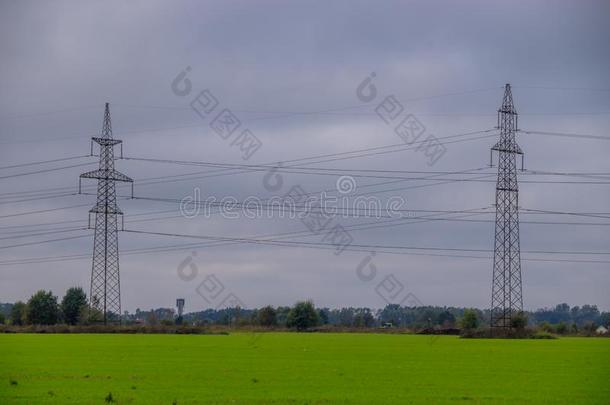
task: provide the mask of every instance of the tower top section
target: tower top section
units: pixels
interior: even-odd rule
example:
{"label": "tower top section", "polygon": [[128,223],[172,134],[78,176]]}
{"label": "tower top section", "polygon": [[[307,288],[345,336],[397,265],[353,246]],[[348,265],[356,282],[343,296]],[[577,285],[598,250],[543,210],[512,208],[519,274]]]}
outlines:
{"label": "tower top section", "polygon": [[505,90],[502,104],[499,110],[497,111],[500,113],[512,114],[516,115],[518,113],[517,112],[514,106],[512,93],[511,88],[511,86],[508,82],[505,86]]}
{"label": "tower top section", "polygon": [[104,139],[113,139],[111,122],[110,111],[109,103],[107,101],[105,104],[104,122],[103,123],[102,134],[101,138]]}

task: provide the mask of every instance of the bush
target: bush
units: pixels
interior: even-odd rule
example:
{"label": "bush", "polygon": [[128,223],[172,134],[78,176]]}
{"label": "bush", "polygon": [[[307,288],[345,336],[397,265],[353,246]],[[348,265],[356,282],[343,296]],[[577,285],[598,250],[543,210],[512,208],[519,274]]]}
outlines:
{"label": "bush", "polygon": [[297,302],[288,314],[287,321],[287,326],[290,328],[295,328],[300,331],[302,331],[315,326],[319,324],[319,315],[311,301],[304,301],[302,302]]}
{"label": "bush", "polygon": [[78,325],[87,325],[91,324],[100,323],[103,321],[103,316],[102,312],[94,308],[93,308],[86,305],[81,307],[78,318]]}
{"label": "bush", "polygon": [[26,304],[18,300],[13,306],[11,310],[10,319],[10,323],[13,325],[24,325],[26,322]]}
{"label": "bush", "polygon": [[568,331],[568,326],[562,320],[556,327],[556,332],[559,334],[563,335],[567,333]]}
{"label": "bush", "polygon": [[478,316],[475,310],[473,309],[466,309],[464,312],[463,316],[460,320],[460,326],[464,329],[469,330],[473,330],[479,327],[479,321]]}
{"label": "bush", "polygon": [[51,291],[40,290],[31,297],[27,304],[27,310],[26,310],[28,322],[32,324],[49,325],[53,325],[57,323],[59,319],[59,305],[58,307],[57,297],[53,296]]}
{"label": "bush", "polygon": [[515,315],[511,317],[511,328],[520,331],[524,330],[527,325],[528,321],[527,316],[524,312],[520,312]]}
{"label": "bush", "polygon": [[78,287],[73,287],[68,289],[65,295],[62,300],[61,305],[61,309],[64,321],[68,324],[73,325],[77,324],[79,320],[79,317],[83,307],[87,306],[87,300],[86,295],[82,288]]}
{"label": "bush", "polygon": [[271,306],[265,306],[258,311],[257,316],[257,321],[259,325],[268,327],[277,325],[277,313],[275,309]]}
{"label": "bush", "polygon": [[556,339],[556,336],[548,332],[544,331],[539,331],[530,336],[533,339]]}

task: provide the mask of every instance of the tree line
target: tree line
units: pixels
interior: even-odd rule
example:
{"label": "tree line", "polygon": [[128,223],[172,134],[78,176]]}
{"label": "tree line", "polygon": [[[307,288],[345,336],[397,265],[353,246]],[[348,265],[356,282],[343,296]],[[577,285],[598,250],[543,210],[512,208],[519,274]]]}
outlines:
{"label": "tree line", "polygon": [[60,303],[55,295],[50,291],[41,290],[32,295],[26,303],[19,301],[13,304],[1,304],[0,320],[0,324],[7,323],[14,325],[54,325],[60,323],[74,325],[87,322],[91,316],[89,309],[86,293],[79,287],[68,288]]}
{"label": "tree line", "polygon": [[[488,326],[489,310],[455,307],[424,306],[416,307],[407,307],[394,304],[389,304],[378,310],[365,307],[327,308],[318,308],[310,301],[301,301],[292,306],[268,306],[254,309],[236,308],[207,309],[177,317],[174,310],[170,308],[161,308],[144,311],[138,309],[133,313],[125,312],[120,316],[123,324],[167,325],[182,324],[203,326],[208,325],[277,327],[282,328],[293,328],[299,330],[328,325],[338,327],[359,328],[394,327],[400,328],[419,329],[433,328],[440,329],[463,328],[475,328]],[[23,325],[53,325],[57,324],[80,325],[100,322],[102,314],[89,308],[86,294],[81,287],[72,287],[67,290],[61,301],[50,291],[41,290],[32,295],[27,302],[17,302],[13,304],[0,304],[0,324]],[[595,304],[570,307],[566,302],[551,308],[545,308],[523,313],[517,322],[526,325],[537,325],[550,332],[558,333],[577,332],[581,330],[592,330],[599,325],[610,326],[610,312],[600,312]]]}

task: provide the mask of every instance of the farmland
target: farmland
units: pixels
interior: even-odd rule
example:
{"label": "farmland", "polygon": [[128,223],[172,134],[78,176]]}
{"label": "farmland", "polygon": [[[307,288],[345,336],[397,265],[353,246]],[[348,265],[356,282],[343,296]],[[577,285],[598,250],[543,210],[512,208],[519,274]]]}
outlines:
{"label": "farmland", "polygon": [[509,403],[522,402],[605,403],[610,396],[610,339],[564,338],[553,340],[460,339],[456,337],[377,334],[264,333],[260,334],[236,333],[225,335],[0,334],[0,403],[105,403],[106,398],[116,403],[145,404],[257,404],[331,404],[458,402]]}

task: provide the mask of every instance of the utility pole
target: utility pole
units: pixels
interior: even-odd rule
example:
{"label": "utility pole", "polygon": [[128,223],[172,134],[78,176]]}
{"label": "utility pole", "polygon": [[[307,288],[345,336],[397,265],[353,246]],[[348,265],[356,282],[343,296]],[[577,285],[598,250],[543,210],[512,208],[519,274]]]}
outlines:
{"label": "utility pole", "polygon": [[[115,181],[132,183],[132,195],[133,193],[133,180],[114,169],[114,146],[122,143],[122,141],[113,139],[110,114],[109,103],[106,102],[103,126],[101,137],[92,137],[91,152],[93,156],[93,142],[100,144],[99,163],[99,169],[81,174],[79,178],[98,179],[97,196],[97,203],[89,212],[89,217],[95,213],[94,241],[90,293],[90,310],[101,312],[105,326],[109,322],[120,322],[121,310],[118,234],[118,216],[123,214],[117,205],[116,198]],[[80,179],[79,180],[79,193],[80,191]]]}
{"label": "utility pole", "polygon": [[515,135],[518,130],[517,112],[514,107],[510,83],[506,85],[502,104],[498,112],[498,128],[500,132],[500,140],[493,146],[492,151],[498,151],[498,173],[495,200],[496,204],[496,212],[491,310],[491,329],[507,331],[511,326],[511,320],[523,310],[519,231],[519,207],[516,156],[521,154],[523,167],[523,152],[516,142]]}

